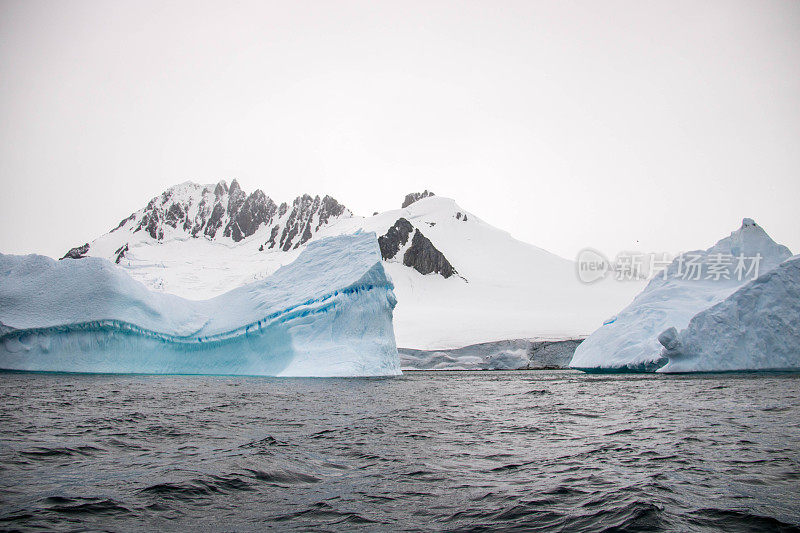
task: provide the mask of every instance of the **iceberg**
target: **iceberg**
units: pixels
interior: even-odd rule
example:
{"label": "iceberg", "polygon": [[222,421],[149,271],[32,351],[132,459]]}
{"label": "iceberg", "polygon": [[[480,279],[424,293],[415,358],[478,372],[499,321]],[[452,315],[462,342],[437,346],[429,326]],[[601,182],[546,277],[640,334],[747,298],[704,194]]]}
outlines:
{"label": "iceberg", "polygon": [[800,370],[800,256],[794,256],[771,271],[746,284],[723,301],[695,315],[684,330],[679,333],[673,326],[659,335],[659,340],[664,347],[663,354],[669,361],[659,372],[695,372],[753,370]]}
{"label": "iceberg", "polygon": [[[569,367],[586,371],[653,372],[667,363],[657,336],[669,328],[684,329],[696,314],[722,301],[758,274],[769,272],[791,256],[789,249],[774,242],[764,230],[751,219],[745,217],[740,228],[708,249],[688,252],[675,259],[664,271],[655,275],[640,294],[614,318],[608,320],[577,347]],[[719,269],[729,260],[728,271]],[[738,257],[744,260],[740,265]],[[745,267],[737,272],[739,266]]]}
{"label": "iceberg", "polygon": [[391,316],[396,303],[392,281],[384,270],[375,233],[359,232],[311,242],[293,263],[280,268],[271,276],[207,300],[193,300],[151,291],[108,260],[97,258],[55,260],[39,255],[16,256],[0,254],[0,370],[114,373],[255,375],[278,376],[385,376],[401,374]]}

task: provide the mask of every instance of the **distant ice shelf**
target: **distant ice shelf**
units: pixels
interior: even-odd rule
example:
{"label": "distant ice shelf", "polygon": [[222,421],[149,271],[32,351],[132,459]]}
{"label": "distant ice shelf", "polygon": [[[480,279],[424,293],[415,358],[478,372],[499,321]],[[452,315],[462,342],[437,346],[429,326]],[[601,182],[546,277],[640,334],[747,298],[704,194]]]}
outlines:
{"label": "distant ice shelf", "polygon": [[567,367],[576,348],[583,339],[548,340],[538,339],[512,339],[475,344],[453,349],[425,350],[399,348],[401,367],[404,370],[512,370],[535,369],[558,369]]}
{"label": "distant ice shelf", "polygon": [[0,255],[0,369],[11,370],[112,373],[203,374],[334,377],[339,376],[385,376],[401,374],[391,316],[396,303],[392,282],[383,267],[375,233],[360,232],[311,242],[292,264],[281,267],[271,276],[207,300],[195,301],[149,290],[111,262],[98,258],[68,259],[58,262],[42,256]]}

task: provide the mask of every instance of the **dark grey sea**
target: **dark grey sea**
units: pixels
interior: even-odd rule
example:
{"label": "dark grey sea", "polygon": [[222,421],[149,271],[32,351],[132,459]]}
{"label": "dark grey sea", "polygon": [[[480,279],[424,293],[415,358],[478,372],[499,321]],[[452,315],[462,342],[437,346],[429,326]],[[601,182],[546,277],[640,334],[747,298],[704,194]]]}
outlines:
{"label": "dark grey sea", "polygon": [[512,372],[417,372],[390,379],[285,379],[242,377],[93,375],[0,373],[0,529],[16,530],[391,531],[800,531],[800,374],[592,375],[569,371],[516,371]]}

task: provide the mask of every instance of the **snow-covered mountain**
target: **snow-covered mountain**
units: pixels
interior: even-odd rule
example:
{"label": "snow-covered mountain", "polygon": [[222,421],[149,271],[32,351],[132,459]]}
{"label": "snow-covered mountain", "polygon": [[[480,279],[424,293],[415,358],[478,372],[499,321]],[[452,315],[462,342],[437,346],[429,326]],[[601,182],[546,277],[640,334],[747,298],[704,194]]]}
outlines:
{"label": "snow-covered mountain", "polygon": [[587,285],[577,279],[573,262],[516,239],[458,206],[454,200],[426,192],[407,195],[400,208],[366,217],[355,216],[334,198],[303,195],[290,204],[278,204],[259,190],[247,196],[234,180],[229,187],[224,182],[203,186],[188,182],[172,187],[121,222],[117,228],[91,242],[70,250],[65,257],[99,256],[109,258],[146,286],[192,299],[209,298],[267,276],[295,259],[307,243],[324,237],[356,232],[360,229],[377,233],[384,266],[394,281],[398,301],[394,321],[398,346],[421,349],[445,349],[498,340],[527,338],[554,339],[581,337],[592,331],[643,287],[641,283],[610,281]]}
{"label": "snow-covered mountain", "polygon": [[224,180],[214,185],[202,186],[192,182],[186,182],[172,187],[150,201],[147,206],[124,219],[108,235],[118,233],[112,238],[100,238],[96,242],[71,249],[64,257],[77,258],[93,255],[109,256],[103,245],[110,242],[125,242],[115,250],[113,259],[119,264],[133,243],[154,241],[161,242],[188,237],[201,238],[211,241],[237,243],[265,230],[269,237],[262,245],[269,249],[289,250],[296,249],[307,242],[325,225],[341,216],[352,216],[351,212],[328,195],[323,198],[304,195],[296,198],[290,206],[286,203],[277,204],[259,189],[247,196],[235,178],[229,187]]}

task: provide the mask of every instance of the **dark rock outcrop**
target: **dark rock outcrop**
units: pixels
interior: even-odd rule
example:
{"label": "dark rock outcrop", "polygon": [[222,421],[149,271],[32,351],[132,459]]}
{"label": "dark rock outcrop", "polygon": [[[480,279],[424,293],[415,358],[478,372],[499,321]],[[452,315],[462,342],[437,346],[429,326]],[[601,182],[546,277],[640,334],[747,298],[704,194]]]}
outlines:
{"label": "dark rock outcrop", "polygon": [[70,249],[61,259],[79,259],[84,257],[88,254],[90,247],[89,243],[84,244],[84,245]]}
{"label": "dark rock outcrop", "polygon": [[412,232],[414,233],[411,243],[403,255],[403,264],[416,270],[424,275],[436,272],[446,278],[458,273],[441,251],[436,248],[430,240],[426,237],[406,219],[401,217],[388,229],[387,233],[377,238],[383,261],[395,258],[401,247],[406,245]]}
{"label": "dark rock outcrop", "polygon": [[277,236],[280,230],[280,227],[276,225],[271,228],[271,232],[270,237],[266,243],[259,249],[263,252],[263,246],[268,245],[268,248],[273,248],[275,245]]}
{"label": "dark rock outcrop", "polygon": [[173,228],[177,228],[179,221],[182,226],[186,217],[185,208],[179,203],[173,203],[166,212],[165,219],[165,223]]}
{"label": "dark rock outcrop", "polygon": [[407,243],[411,234],[415,229],[407,219],[400,217],[393,226],[389,228],[386,234],[378,238],[378,242],[382,258],[387,260],[395,257],[401,247]]}
{"label": "dark rock outcrop", "polygon": [[[295,199],[280,237],[279,248],[286,251],[292,248],[296,248],[310,240],[319,229],[333,218],[340,216],[345,212],[346,208],[330,196],[326,196],[322,199],[318,196],[312,198],[307,194]],[[268,242],[271,249],[276,244],[273,234]],[[284,203],[279,210],[285,213],[288,209]]]}
{"label": "dark rock outcrop", "polygon": [[268,197],[260,190],[256,190],[249,196],[244,201],[230,220],[224,231],[224,236],[230,236],[236,243],[254,234],[258,228],[271,222],[276,213],[278,208],[274,201]]}
{"label": "dark rock outcrop", "polygon": [[425,189],[422,193],[411,193],[406,196],[403,202],[401,207],[405,208],[417,201],[420,199],[436,195],[432,192]]}
{"label": "dark rock outcrop", "polygon": [[[134,232],[144,230],[154,239],[159,240],[163,239],[163,228],[160,226],[164,219],[164,214],[163,210],[157,209],[158,203],[158,198],[153,198],[148,204],[143,215],[138,224]],[[167,193],[162,194],[163,202],[165,202],[169,199],[164,197]]]}
{"label": "dark rock outcrop", "polygon": [[411,247],[406,250],[403,259],[403,264],[412,268],[423,274],[436,273],[448,278],[457,272],[441,251],[436,248],[429,239],[416,228]]}
{"label": "dark rock outcrop", "polygon": [[227,213],[230,218],[233,219],[241,208],[247,197],[246,193],[241,188],[237,180],[234,179],[231,184],[228,191],[228,196]]}
{"label": "dark rock outcrop", "polygon": [[129,246],[126,242],[126,244],[122,246],[115,251],[116,256],[115,263],[119,264],[123,257],[125,257],[126,252],[129,250]]}
{"label": "dark rock outcrop", "polygon": [[214,206],[208,221],[205,226],[204,234],[210,238],[214,238],[218,229],[222,224],[225,213],[225,209],[221,203],[216,203]]}
{"label": "dark rock outcrop", "polygon": [[345,212],[346,208],[333,198],[326,194],[321,203],[319,212],[318,223],[314,229],[315,233],[321,226],[326,224],[333,218],[340,216]]}
{"label": "dark rock outcrop", "polygon": [[120,222],[115,228],[110,231],[113,232],[119,229],[125,225],[128,222],[135,219],[135,213],[134,213],[122,220]]}
{"label": "dark rock outcrop", "polygon": [[[305,230],[306,226],[310,223],[310,217],[314,210],[318,207],[320,197],[316,197],[316,201],[306,194],[294,200],[292,207],[280,238],[280,248],[285,251],[291,249],[296,236]],[[302,242],[298,241],[298,246]]]}

